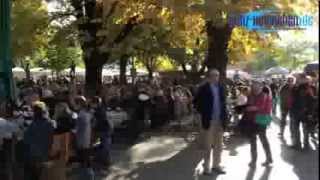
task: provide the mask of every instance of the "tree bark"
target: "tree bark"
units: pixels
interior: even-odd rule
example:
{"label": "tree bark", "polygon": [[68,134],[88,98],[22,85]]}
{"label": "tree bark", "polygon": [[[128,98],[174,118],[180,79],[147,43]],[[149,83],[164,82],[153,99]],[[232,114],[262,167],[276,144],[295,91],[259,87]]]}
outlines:
{"label": "tree bark", "polygon": [[153,70],[152,69],[148,69],[148,77],[149,81],[152,81],[153,79]]}
{"label": "tree bark", "polygon": [[228,56],[227,52],[228,48],[228,44],[231,36],[232,30],[232,28],[227,25],[221,27],[213,26],[211,22],[207,22],[208,47],[208,59],[206,63],[208,69],[214,69],[212,68],[218,69],[220,73],[222,78],[226,78],[226,73],[228,61]]}
{"label": "tree bark", "polygon": [[[79,38],[86,40],[81,43],[81,47],[85,55],[84,60],[86,67],[86,91],[87,95],[95,95],[100,88],[102,83],[102,70],[103,66],[108,60],[110,56],[110,52],[100,52],[98,47],[104,44],[104,42],[110,38],[106,36],[103,38],[97,36],[97,32],[101,29],[108,27],[104,27],[102,22],[91,21],[97,18],[102,18],[102,8],[101,3],[99,3],[95,0],[71,0],[71,4],[75,11],[75,15],[79,23],[78,22]],[[121,43],[130,33],[137,24],[142,23],[142,21],[137,22],[138,15],[131,17],[116,37],[110,44],[112,44],[106,49],[112,49],[114,45]],[[119,4],[116,0],[111,6],[111,8],[107,16],[104,20],[108,20],[115,11],[116,6]]]}
{"label": "tree bark", "polygon": [[120,84],[123,85],[127,84],[126,72],[128,61],[128,57],[127,55],[123,55],[120,59]]}
{"label": "tree bark", "polygon": [[25,69],[24,69],[26,74],[26,78],[27,80],[31,80],[31,76],[30,67],[29,65],[26,65]]}
{"label": "tree bark", "polygon": [[102,66],[99,64],[91,62],[92,63],[86,63],[85,69],[86,71],[86,85],[85,83],[86,91],[86,95],[88,96],[92,96],[99,95],[102,85],[102,72],[103,66]]}

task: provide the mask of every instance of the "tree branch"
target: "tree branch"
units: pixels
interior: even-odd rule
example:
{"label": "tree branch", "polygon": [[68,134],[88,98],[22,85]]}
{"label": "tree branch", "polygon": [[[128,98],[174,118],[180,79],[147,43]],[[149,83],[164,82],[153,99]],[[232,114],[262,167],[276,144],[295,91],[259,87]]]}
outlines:
{"label": "tree branch", "polygon": [[106,19],[109,19],[115,11],[117,6],[119,3],[119,1],[115,1],[111,6],[111,8],[107,15],[106,14]]}
{"label": "tree branch", "polygon": [[186,67],[186,64],[185,63],[181,63],[181,66],[183,71],[185,75],[188,75],[189,73]]}
{"label": "tree branch", "polygon": [[75,15],[77,19],[81,19],[83,16],[82,6],[83,0],[71,0],[71,4],[75,10],[76,15],[75,13]]}
{"label": "tree branch", "polygon": [[204,62],[201,66],[201,69],[199,71],[200,74],[203,74],[205,71],[206,66]]}
{"label": "tree branch", "polygon": [[122,30],[118,35],[113,42],[113,44],[119,44],[122,40],[126,39],[125,38],[133,29],[138,24],[136,21],[138,17],[137,15],[132,17],[131,17],[128,22]]}
{"label": "tree branch", "polygon": [[76,16],[76,13],[74,12],[53,12],[55,13],[50,13],[50,15],[49,22],[50,22],[60,19],[65,18],[69,18],[71,16]]}

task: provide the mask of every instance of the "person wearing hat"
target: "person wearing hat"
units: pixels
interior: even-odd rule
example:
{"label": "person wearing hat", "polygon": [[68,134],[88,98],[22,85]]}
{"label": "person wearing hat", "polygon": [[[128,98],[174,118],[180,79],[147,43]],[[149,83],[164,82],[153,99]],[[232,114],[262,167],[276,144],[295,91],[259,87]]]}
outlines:
{"label": "person wearing hat", "polygon": [[26,147],[25,176],[25,180],[39,180],[43,169],[43,163],[49,161],[49,153],[53,142],[54,126],[51,121],[47,117],[47,111],[46,106],[43,102],[37,101],[33,103],[33,120],[30,126],[26,130],[24,134],[24,143]]}

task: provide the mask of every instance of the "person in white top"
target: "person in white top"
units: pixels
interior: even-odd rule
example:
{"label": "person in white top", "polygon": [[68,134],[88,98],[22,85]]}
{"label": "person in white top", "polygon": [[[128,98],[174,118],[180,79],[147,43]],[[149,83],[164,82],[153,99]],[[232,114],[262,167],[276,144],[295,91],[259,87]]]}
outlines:
{"label": "person in white top", "polygon": [[[243,87],[237,94],[237,98],[234,103],[235,103],[235,108],[243,106],[247,104],[248,100],[248,96],[250,92],[249,88],[247,87]],[[241,118],[239,115],[240,114],[235,114],[234,117],[234,123],[237,124]]]}
{"label": "person in white top", "polygon": [[86,99],[82,96],[76,98],[76,104],[78,111],[78,118],[76,122],[76,137],[77,151],[79,158],[81,164],[85,166],[89,166],[89,153],[91,145],[92,125],[93,114],[89,111]]}
{"label": "person in white top", "polygon": [[244,88],[242,89],[241,89],[237,98],[236,103],[237,106],[242,106],[247,104],[248,98],[248,94],[249,90],[248,88]]}

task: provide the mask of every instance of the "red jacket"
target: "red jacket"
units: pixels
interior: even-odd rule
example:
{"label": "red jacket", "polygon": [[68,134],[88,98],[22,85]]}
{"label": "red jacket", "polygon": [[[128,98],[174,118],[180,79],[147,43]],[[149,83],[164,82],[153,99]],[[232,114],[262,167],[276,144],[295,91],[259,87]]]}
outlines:
{"label": "red jacket", "polygon": [[250,95],[249,98],[248,102],[248,106],[254,106],[258,108],[258,110],[256,111],[248,111],[245,113],[248,120],[255,122],[256,115],[259,114],[265,114],[263,115],[271,114],[272,108],[272,96],[270,95],[264,94],[266,93],[262,93],[258,95]]}

